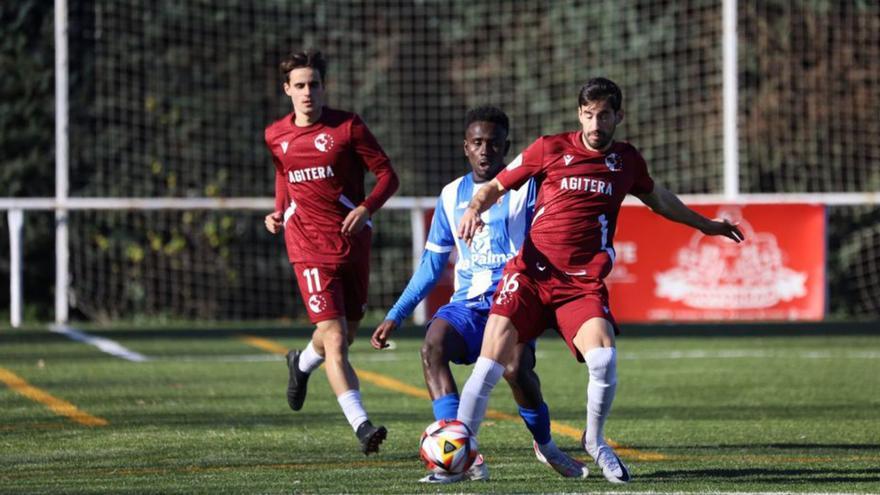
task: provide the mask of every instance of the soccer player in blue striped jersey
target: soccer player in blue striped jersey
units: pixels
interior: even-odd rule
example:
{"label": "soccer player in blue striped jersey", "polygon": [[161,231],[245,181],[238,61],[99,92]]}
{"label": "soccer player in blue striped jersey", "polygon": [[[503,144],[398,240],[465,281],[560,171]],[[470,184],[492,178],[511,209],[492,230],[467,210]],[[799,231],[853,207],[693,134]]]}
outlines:
{"label": "soccer player in blue striped jersey", "polygon": [[[473,109],[467,112],[464,151],[473,171],[446,185],[439,196],[420,265],[401,295],[373,334],[371,343],[377,350],[386,347],[389,336],[427,295],[442,275],[452,250],[457,250],[454,278],[454,293],[449,303],[441,307],[429,322],[421,352],[424,376],[432,400],[435,419],[456,418],[459,402],[459,393],[448,363],[471,364],[478,358],[492,298],[506,262],[515,256],[524,240],[532,218],[536,196],[536,184],[532,182],[505,195],[483,214],[485,226],[469,245],[456,236],[456,228],[474,193],[485,183],[492,180],[505,165],[504,158],[509,148],[509,119],[503,111],[490,105]],[[551,438],[549,411],[542,397],[539,380],[535,372],[535,344],[531,342],[518,344],[519,359],[506,369],[504,375],[511,388],[522,418],[533,436],[536,456],[566,477],[583,477],[587,469],[556,447]],[[435,483],[488,479],[488,469],[479,457],[473,467],[461,475],[429,475],[420,481]]]}

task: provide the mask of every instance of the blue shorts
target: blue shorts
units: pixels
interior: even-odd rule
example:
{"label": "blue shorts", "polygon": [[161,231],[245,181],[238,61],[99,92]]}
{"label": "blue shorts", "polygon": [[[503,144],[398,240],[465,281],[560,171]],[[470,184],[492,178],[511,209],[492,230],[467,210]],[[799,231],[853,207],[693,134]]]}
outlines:
{"label": "blue shorts", "polygon": [[[437,317],[446,321],[462,336],[466,344],[467,352],[464,360],[453,358],[452,362],[456,364],[473,364],[479,357],[485,328],[488,318],[490,307],[490,299],[486,299],[453,301],[441,307],[427,324],[426,329]],[[534,352],[535,346],[535,339],[527,342]]]}

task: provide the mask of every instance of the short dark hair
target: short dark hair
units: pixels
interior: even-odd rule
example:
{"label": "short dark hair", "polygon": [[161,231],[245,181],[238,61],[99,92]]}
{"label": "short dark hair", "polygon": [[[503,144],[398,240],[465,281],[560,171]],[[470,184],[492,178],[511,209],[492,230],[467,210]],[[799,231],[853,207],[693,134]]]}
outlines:
{"label": "short dark hair", "polygon": [[603,100],[607,100],[615,111],[621,110],[623,98],[621,90],[614,82],[606,78],[600,77],[589,79],[581,88],[578,98],[578,105],[581,107],[589,103]]}
{"label": "short dark hair", "polygon": [[500,109],[496,107],[487,105],[470,109],[466,115],[466,122],[465,129],[475,122],[490,122],[504,129],[505,133],[509,135],[510,127],[508,116]]}
{"label": "short dark hair", "polygon": [[327,62],[320,50],[308,49],[307,50],[296,52],[292,52],[283,58],[279,65],[279,69],[281,73],[282,81],[287,82],[291,71],[295,69],[308,67],[318,71],[323,85],[327,68]]}

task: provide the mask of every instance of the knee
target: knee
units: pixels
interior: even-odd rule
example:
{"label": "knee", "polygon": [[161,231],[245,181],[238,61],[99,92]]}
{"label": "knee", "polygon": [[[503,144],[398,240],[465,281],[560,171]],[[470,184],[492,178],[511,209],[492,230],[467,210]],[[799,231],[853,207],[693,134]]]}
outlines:
{"label": "knee", "polygon": [[589,372],[590,380],[611,385],[616,384],[616,349],[612,347],[606,347],[602,348],[596,348],[591,350],[584,356]]}
{"label": "knee", "polygon": [[519,362],[514,361],[506,365],[504,371],[503,375],[506,381],[511,384],[514,385],[521,382],[523,378],[522,368]]}
{"label": "knee", "polygon": [[325,355],[328,359],[334,356],[338,356],[343,354],[345,349],[348,347],[348,342],[347,337],[339,333],[325,333],[323,340],[323,346],[325,351]]}
{"label": "knee", "polygon": [[441,364],[444,360],[444,349],[442,343],[430,340],[426,340],[422,345],[420,352],[423,366],[427,368],[432,368]]}

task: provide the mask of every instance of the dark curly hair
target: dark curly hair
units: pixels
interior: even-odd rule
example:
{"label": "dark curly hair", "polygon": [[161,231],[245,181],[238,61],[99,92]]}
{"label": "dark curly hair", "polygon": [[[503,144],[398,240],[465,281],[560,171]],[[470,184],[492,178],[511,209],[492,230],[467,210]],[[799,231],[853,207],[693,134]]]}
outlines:
{"label": "dark curly hair", "polygon": [[505,133],[509,135],[510,126],[508,117],[503,111],[496,107],[487,105],[470,109],[466,115],[465,130],[474,122],[490,122],[504,129]]}

